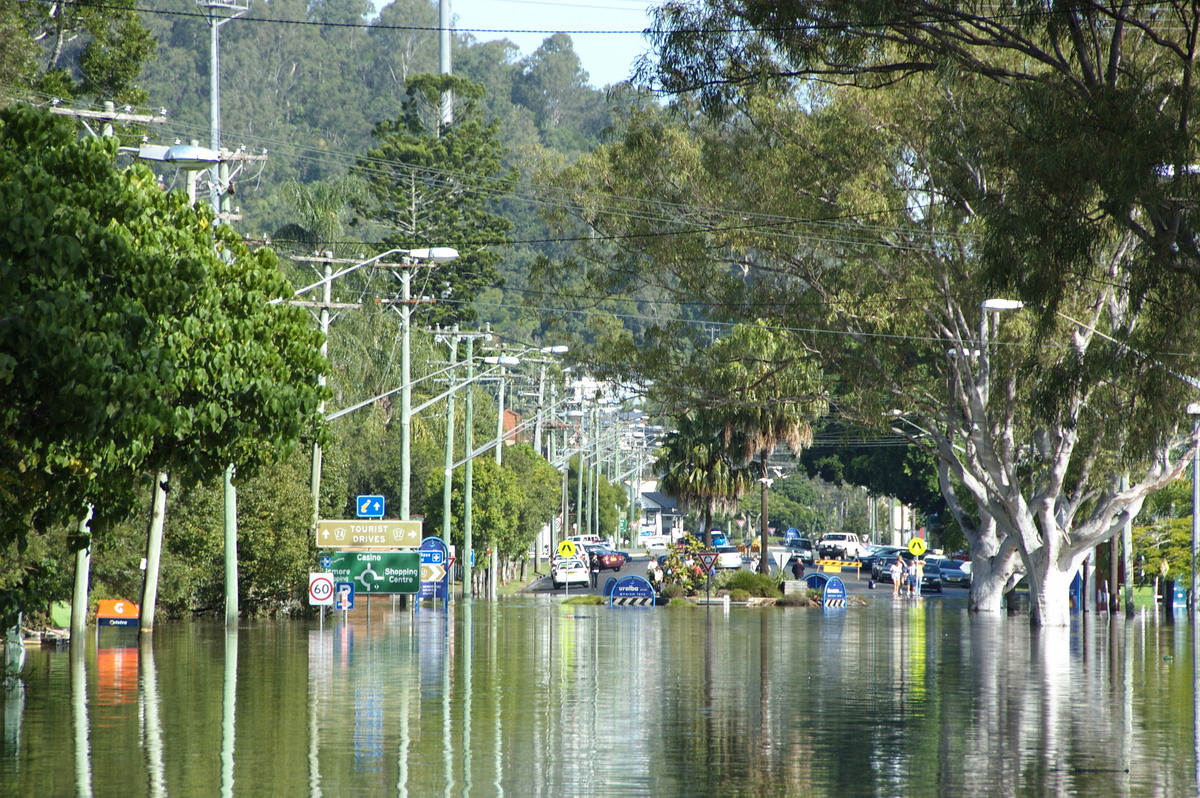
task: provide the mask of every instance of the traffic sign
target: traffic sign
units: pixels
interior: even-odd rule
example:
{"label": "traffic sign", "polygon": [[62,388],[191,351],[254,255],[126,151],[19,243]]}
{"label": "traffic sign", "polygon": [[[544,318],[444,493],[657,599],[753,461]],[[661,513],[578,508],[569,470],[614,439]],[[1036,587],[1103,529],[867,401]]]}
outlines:
{"label": "traffic sign", "polygon": [[846,588],[844,583],[838,576],[830,576],[826,582],[822,596],[822,604],[824,609],[837,608],[844,608],[846,604],[847,594]]}
{"label": "traffic sign", "polygon": [[440,537],[432,536],[424,539],[420,547],[421,579],[419,598],[425,598],[444,599],[449,597],[449,587],[447,578],[448,564],[448,547]]}
{"label": "traffic sign", "polygon": [[310,573],[309,596],[311,606],[332,606],[334,602],[334,580],[331,573]]}
{"label": "traffic sign", "polygon": [[577,550],[575,545],[572,541],[564,540],[559,545],[556,550],[558,555],[565,558],[571,558],[577,556]]}
{"label": "traffic sign", "polygon": [[325,555],[320,556],[320,564],[323,569],[327,570],[331,566],[332,560],[331,556]]}
{"label": "traffic sign", "polygon": [[385,502],[383,495],[359,495],[356,499],[356,512],[358,518],[382,518],[384,514]]}
{"label": "traffic sign", "polygon": [[914,556],[920,557],[926,553],[928,547],[926,541],[921,538],[912,538],[908,545],[908,551]]}
{"label": "traffic sign", "polygon": [[354,610],[355,600],[355,587],[353,583],[349,582],[338,582],[336,585],[336,601],[334,605],[335,610],[344,611]]}
{"label": "traffic sign", "polygon": [[421,520],[400,521],[396,520],[320,520],[316,526],[316,546],[321,547],[344,548],[349,547],[368,547],[417,548],[421,543]]}
{"label": "traffic sign", "polygon": [[707,552],[701,552],[699,556],[704,567],[705,572],[711,571],[718,558],[717,552],[713,551],[709,551]]}
{"label": "traffic sign", "polygon": [[339,551],[332,556],[331,574],[340,581],[353,583],[356,591],[371,594],[414,594],[418,592],[420,579],[420,554],[416,551],[392,552],[359,552]]}

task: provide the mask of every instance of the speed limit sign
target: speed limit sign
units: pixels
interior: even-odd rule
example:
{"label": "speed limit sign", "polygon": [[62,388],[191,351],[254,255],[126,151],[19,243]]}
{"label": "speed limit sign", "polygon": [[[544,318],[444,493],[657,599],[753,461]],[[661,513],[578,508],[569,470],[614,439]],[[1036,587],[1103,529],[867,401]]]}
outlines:
{"label": "speed limit sign", "polygon": [[315,606],[332,606],[334,602],[334,579],[332,574],[326,573],[310,573],[309,593],[310,605]]}

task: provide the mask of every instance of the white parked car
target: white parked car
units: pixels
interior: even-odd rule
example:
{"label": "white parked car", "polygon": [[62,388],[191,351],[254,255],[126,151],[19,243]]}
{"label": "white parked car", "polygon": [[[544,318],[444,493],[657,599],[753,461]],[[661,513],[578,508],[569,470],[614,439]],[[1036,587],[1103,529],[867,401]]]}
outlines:
{"label": "white parked car", "polygon": [[563,558],[554,563],[551,574],[553,587],[556,589],[573,584],[588,586],[590,581],[589,571],[578,558]]}
{"label": "white parked car", "polygon": [[729,545],[717,546],[714,549],[718,555],[715,564],[715,569],[740,569],[742,565],[742,557],[741,553],[735,546]]}

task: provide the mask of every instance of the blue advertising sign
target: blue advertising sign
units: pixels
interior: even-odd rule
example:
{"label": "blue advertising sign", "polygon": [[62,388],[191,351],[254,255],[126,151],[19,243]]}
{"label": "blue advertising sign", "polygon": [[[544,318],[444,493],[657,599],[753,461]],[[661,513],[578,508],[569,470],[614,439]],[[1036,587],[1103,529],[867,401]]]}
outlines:
{"label": "blue advertising sign", "polygon": [[449,595],[448,548],[445,542],[439,538],[430,536],[424,539],[419,549],[421,566],[421,579],[418,598],[447,599]]}
{"label": "blue advertising sign", "polygon": [[617,581],[616,577],[612,577],[610,576],[606,582],[603,589],[602,595],[607,597],[611,595]]}
{"label": "blue advertising sign", "polygon": [[823,604],[824,608],[845,608],[847,593],[845,585],[839,576],[830,576],[825,585],[823,595]]}
{"label": "blue advertising sign", "polygon": [[356,513],[358,518],[382,518],[384,514],[385,503],[384,496],[380,495],[358,495],[356,499]]}
{"label": "blue advertising sign", "polygon": [[608,593],[610,606],[654,606],[656,599],[656,594],[650,582],[641,576],[631,575],[615,581],[610,592]]}

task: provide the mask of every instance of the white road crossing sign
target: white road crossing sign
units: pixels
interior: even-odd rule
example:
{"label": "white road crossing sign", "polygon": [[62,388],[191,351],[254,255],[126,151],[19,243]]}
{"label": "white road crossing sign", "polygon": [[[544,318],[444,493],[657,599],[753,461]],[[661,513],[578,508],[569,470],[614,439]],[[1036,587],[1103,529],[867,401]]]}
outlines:
{"label": "white road crossing sign", "polygon": [[311,606],[332,606],[334,602],[334,579],[332,574],[326,573],[310,573],[309,596]]}

